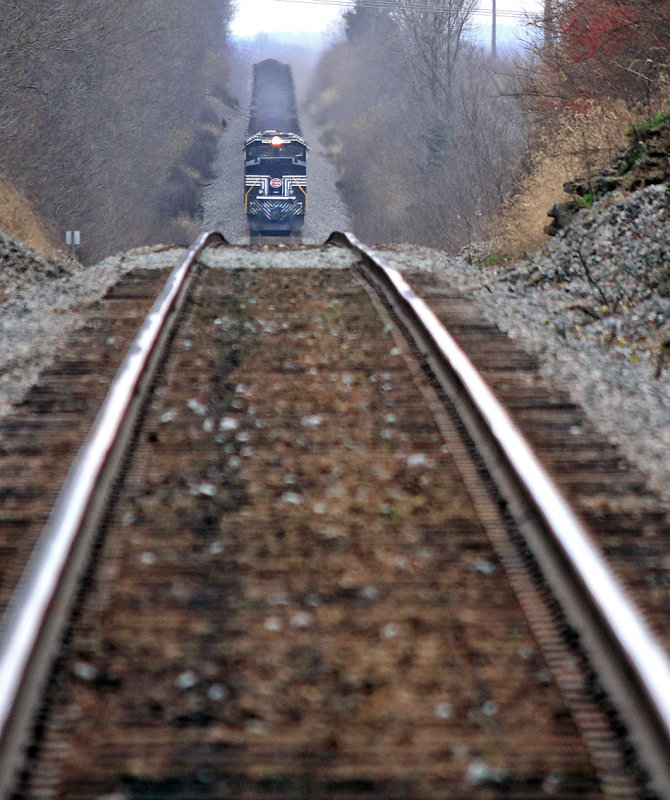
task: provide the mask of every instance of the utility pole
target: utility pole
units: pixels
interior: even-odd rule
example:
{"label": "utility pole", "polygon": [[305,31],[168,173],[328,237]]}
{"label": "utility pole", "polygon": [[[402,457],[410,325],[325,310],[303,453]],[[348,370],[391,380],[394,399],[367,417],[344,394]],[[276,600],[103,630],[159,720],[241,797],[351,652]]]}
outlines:
{"label": "utility pole", "polygon": [[493,60],[497,60],[497,53],[496,30],[496,0],[492,0],[492,20],[491,25],[492,29],[491,44],[491,55]]}

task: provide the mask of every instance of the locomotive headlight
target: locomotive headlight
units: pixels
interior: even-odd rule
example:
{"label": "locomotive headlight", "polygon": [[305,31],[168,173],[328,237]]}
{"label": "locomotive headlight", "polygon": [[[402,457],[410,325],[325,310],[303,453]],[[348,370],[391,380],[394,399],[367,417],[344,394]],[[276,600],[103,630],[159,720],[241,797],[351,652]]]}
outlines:
{"label": "locomotive headlight", "polygon": [[274,146],[278,146],[283,144],[284,142],[283,138],[275,135],[271,139],[270,143]]}

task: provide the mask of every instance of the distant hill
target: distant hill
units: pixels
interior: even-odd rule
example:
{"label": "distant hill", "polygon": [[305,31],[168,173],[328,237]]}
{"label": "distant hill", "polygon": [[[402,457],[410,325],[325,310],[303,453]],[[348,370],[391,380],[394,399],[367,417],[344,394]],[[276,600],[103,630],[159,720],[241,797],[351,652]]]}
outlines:
{"label": "distant hill", "polygon": [[328,33],[282,32],[270,34],[261,33],[251,37],[233,37],[233,42],[246,50],[262,50],[264,54],[269,48],[279,53],[296,49],[312,51],[320,51],[326,48],[333,40],[333,35]]}
{"label": "distant hill", "polygon": [[[234,37],[233,42],[246,52],[250,52],[264,58],[271,57],[280,58],[296,51],[320,52],[328,47],[336,37],[332,32],[315,33],[295,32],[279,32],[271,34],[262,33],[251,37]],[[528,30],[526,26],[515,24],[505,24],[498,21],[497,28],[497,46],[508,51],[518,49],[528,40]],[[475,43],[489,47],[491,40],[491,30],[489,25],[483,25],[472,29],[471,37]]]}

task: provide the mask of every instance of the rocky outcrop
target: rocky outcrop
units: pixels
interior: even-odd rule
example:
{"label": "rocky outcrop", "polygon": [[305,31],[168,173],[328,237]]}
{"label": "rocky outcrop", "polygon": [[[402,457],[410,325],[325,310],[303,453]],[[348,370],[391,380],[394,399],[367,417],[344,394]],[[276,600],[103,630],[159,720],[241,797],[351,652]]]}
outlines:
{"label": "rocky outcrop", "polygon": [[553,220],[552,223],[544,228],[545,233],[551,236],[555,235],[561,230],[567,227],[573,220],[579,211],[585,207],[577,201],[568,201],[560,204],[555,204],[547,214]]}
{"label": "rocky outcrop", "polygon": [[650,122],[633,127],[628,134],[632,143],[615,158],[613,162],[592,178],[580,178],[564,183],[563,188],[566,193],[578,198],[555,205],[547,214],[554,221],[544,229],[546,233],[553,236],[569,225],[580,212],[586,210],[595,202],[611,192],[620,191],[627,194],[649,186],[670,182],[670,113],[659,116]]}

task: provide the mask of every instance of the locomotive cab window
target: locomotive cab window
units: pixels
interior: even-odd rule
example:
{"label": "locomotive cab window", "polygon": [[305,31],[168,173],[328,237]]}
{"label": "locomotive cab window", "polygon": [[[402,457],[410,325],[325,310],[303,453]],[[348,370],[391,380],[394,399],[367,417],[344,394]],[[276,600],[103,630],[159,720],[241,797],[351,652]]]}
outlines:
{"label": "locomotive cab window", "polygon": [[247,160],[262,158],[291,157],[296,157],[305,160],[305,147],[296,143],[285,143],[277,145],[255,143],[247,146]]}

